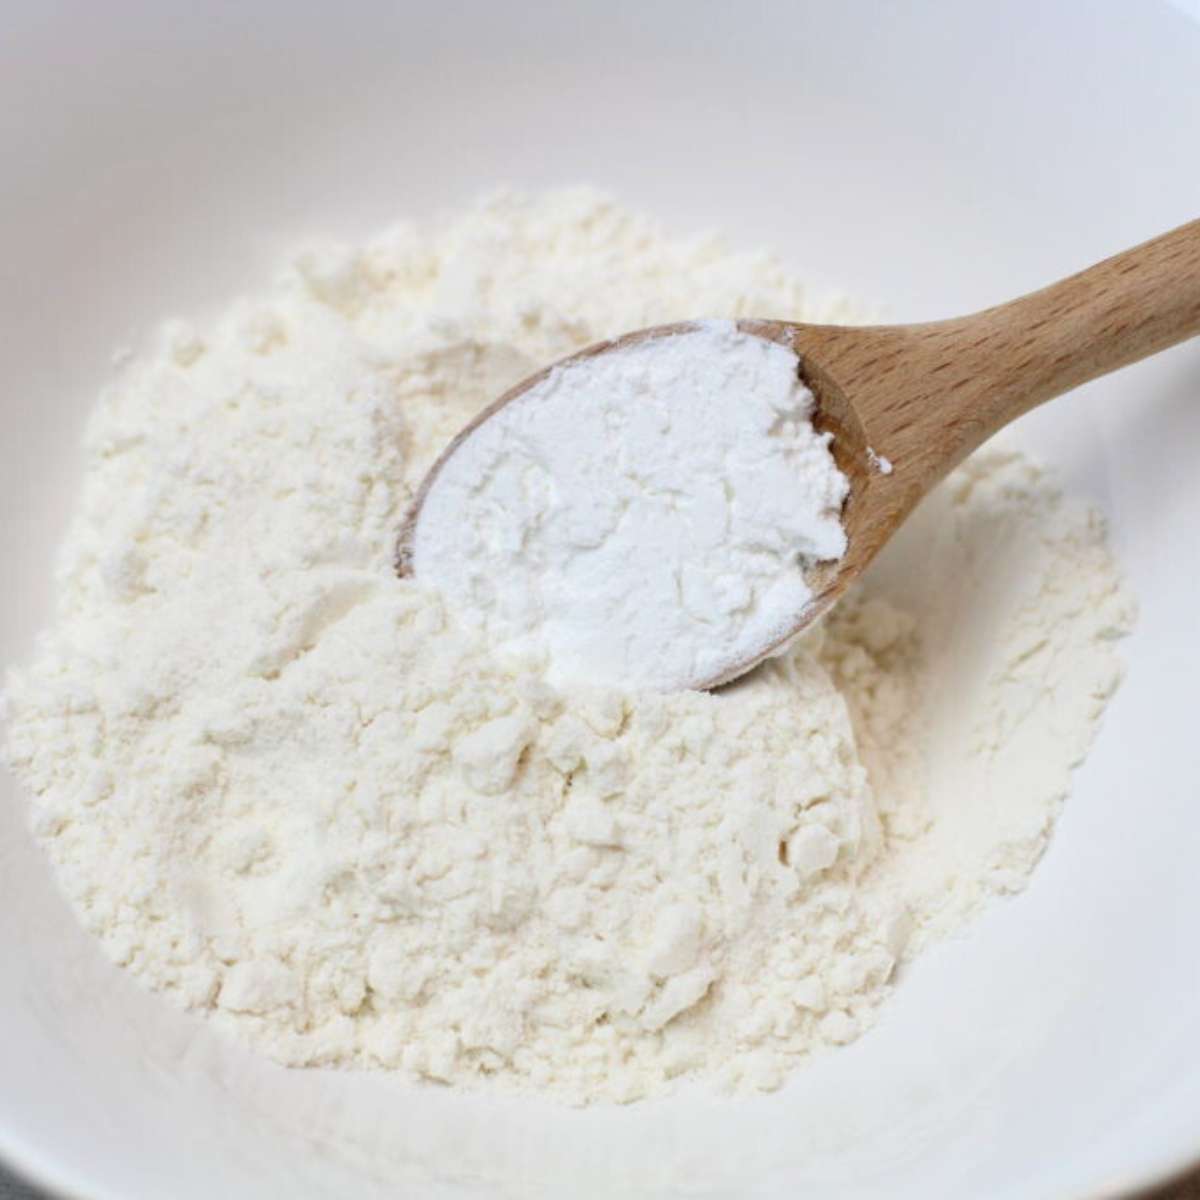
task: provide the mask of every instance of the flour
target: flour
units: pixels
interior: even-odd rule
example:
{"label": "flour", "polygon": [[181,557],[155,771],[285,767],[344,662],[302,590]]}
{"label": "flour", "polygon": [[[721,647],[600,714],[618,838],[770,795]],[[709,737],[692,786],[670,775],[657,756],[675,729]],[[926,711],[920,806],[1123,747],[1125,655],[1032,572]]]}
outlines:
{"label": "flour", "polygon": [[705,686],[760,656],[787,636],[812,598],[805,571],[844,554],[846,539],[838,517],[849,486],[810,420],[814,398],[799,379],[799,358],[782,345],[740,332],[731,321],[711,321],[559,366],[469,434],[441,466],[422,504],[411,555],[417,580],[440,591],[462,619],[479,623],[496,649],[546,657],[546,678],[554,684],[572,681],[672,690]]}
{"label": "flour", "polygon": [[[860,728],[859,745],[871,770],[890,770],[890,778],[875,787],[879,802],[913,814],[912,798],[922,786],[930,824],[920,842],[893,845],[885,871],[902,882],[912,908],[923,915],[916,943],[956,928],[990,896],[1020,890],[1048,844],[1055,818],[1070,789],[1070,771],[1083,760],[1097,731],[1099,718],[1122,677],[1113,642],[1132,628],[1136,609],[1108,554],[1102,520],[1095,511],[1064,495],[1044,469],[1000,446],[975,455],[924,503],[877,565],[867,589],[919,618],[918,632],[923,644],[917,684],[927,780],[921,785],[900,756],[866,749],[880,736]],[[870,637],[879,615],[856,616],[853,603],[835,613],[832,641],[854,644]],[[841,683],[841,666],[832,670],[853,711],[862,704],[860,689]],[[885,658],[880,664],[890,676],[902,668]]]}
{"label": "flour", "polygon": [[83,498],[61,559],[58,611],[31,664],[8,678],[6,757],[33,797],[33,823],[74,906],[112,958],[143,980],[288,1064],[379,1067],[455,1084],[535,1087],[576,1101],[637,1099],[692,1076],[732,1088],[776,1087],[808,1053],[852,1040],[871,1024],[902,962],[993,894],[1019,888],[1044,848],[1056,811],[1120,673],[1111,642],[1132,620],[1095,515],[1063,498],[1039,470],[1002,451],[975,458],[925,506],[861,589],[787,655],[716,695],[550,684],[535,662],[498,655],[431,592],[396,580],[390,564],[396,531],[417,484],[449,437],[488,401],[547,362],[626,330],[707,313],[831,321],[771,259],[731,254],[713,239],[678,241],[588,191],[531,200],[501,195],[432,234],[402,227],[364,248],[311,251],[263,298],[241,304],[209,333],[174,325],[154,353],[129,365],[104,395],[89,428]]}

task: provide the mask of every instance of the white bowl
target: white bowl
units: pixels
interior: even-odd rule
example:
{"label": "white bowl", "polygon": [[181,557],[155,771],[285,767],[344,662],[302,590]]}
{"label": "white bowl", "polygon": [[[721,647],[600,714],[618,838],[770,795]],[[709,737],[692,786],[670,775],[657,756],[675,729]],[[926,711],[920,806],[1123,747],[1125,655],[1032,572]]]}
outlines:
{"label": "white bowl", "polygon": [[[0,660],[24,656],[47,612],[49,564],[77,482],[76,434],[113,349],[168,312],[200,313],[261,282],[299,233],[365,234],[397,217],[460,204],[493,183],[595,182],[679,227],[720,226],[739,244],[772,243],[812,280],[882,302],[894,320],[955,313],[1019,292],[1200,214],[1200,29],[1179,8],[1103,1],[901,5],[758,2],[241,4],[79,0],[7,11],[0,49],[0,328],[3,332],[0,462]],[[1022,423],[1020,434],[1108,510],[1143,613],[1125,653],[1131,669],[1031,889],[915,965],[875,1032],[799,1072],[782,1093],[729,1104],[693,1097],[587,1112],[406,1086],[383,1075],[284,1071],[226,1043],[108,965],[60,900],[9,780],[0,789],[0,1154],[45,1184],[88,1200],[611,1195],[1062,1198],[1118,1194],[1200,1159],[1200,870],[1197,584],[1200,573],[1200,348],[1191,345],[1087,389]]]}

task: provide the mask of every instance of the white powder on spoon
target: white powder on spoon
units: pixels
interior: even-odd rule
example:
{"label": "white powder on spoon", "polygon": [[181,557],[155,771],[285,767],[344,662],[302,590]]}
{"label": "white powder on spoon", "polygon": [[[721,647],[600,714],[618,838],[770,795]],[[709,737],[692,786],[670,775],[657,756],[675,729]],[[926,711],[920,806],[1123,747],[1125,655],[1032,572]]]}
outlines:
{"label": "white powder on spoon", "polygon": [[487,403],[543,365],[608,336],[705,313],[832,321],[772,259],[733,254],[711,239],[678,240],[588,191],[530,200],[499,196],[438,232],[401,227],[368,246],[307,253],[265,297],[238,305],[209,333],[172,327],[157,352],[130,366],[104,394],[89,427],[83,497],[61,558],[57,612],[31,663],[9,677],[5,756],[32,796],[33,824],[68,896],[109,955],[141,980],[288,1064],[381,1068],[462,1086],[534,1087],[578,1101],[637,1099],[691,1077],[732,1087],[774,1087],[811,1052],[852,1040],[871,1025],[902,961],[996,892],[1020,888],[1045,846],[1059,804],[1120,674],[1111,639],[1132,621],[1099,521],[1022,460],[995,452],[973,459],[926,503],[862,588],[787,655],[718,695],[549,686],[536,666],[497,658],[483,636],[449,618],[437,596],[393,576],[394,537],[417,485],[449,438]]}
{"label": "white powder on spoon", "polygon": [[799,358],[785,346],[740,332],[730,321],[708,321],[673,335],[645,340],[558,366],[470,433],[440,467],[422,505],[413,545],[413,569],[419,582],[438,588],[458,615],[484,629],[493,645],[511,652],[546,655],[548,680],[676,690],[709,684],[778,643],[795,625],[812,595],[805,572],[818,562],[840,558],[846,547],[839,515],[849,484],[834,464],[828,441],[811,426],[813,398],[799,378]]}

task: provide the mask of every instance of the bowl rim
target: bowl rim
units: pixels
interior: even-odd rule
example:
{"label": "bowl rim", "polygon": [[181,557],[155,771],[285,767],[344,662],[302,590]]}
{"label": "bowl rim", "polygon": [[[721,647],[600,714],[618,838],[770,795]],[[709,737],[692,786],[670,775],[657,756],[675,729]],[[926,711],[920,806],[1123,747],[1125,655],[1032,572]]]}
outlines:
{"label": "bowl rim", "polygon": [[[128,1196],[119,1195],[106,1188],[79,1180],[77,1171],[65,1170],[52,1158],[45,1157],[32,1146],[0,1129],[0,1165],[19,1181],[47,1193],[47,1200],[128,1200]],[[1200,1175],[1200,1144],[1161,1154],[1148,1175],[1142,1180],[1103,1194],[1107,1200],[1150,1200],[1160,1190],[1185,1181],[1189,1175]],[[1059,1200],[1096,1200],[1100,1193],[1093,1187],[1083,1187],[1061,1195]],[[977,1200],[991,1200],[987,1194]]]}
{"label": "bowl rim", "polygon": [[[87,1164],[59,1157],[45,1139],[0,1124],[0,1165],[19,1180],[62,1200],[129,1200],[128,1196],[114,1192],[111,1185],[95,1181]],[[1130,1171],[1128,1178],[1108,1189],[1094,1183],[1090,1188],[1076,1183],[1063,1193],[1059,1200],[1087,1200],[1100,1194],[1115,1200],[1135,1200],[1139,1197],[1149,1197],[1196,1174],[1200,1187],[1200,1131],[1181,1130],[1167,1136]],[[1185,19],[1200,23],[1200,0],[1164,0],[1165,5],[1178,11]],[[980,1200],[989,1200],[986,1193]]]}
{"label": "bowl rim", "polygon": [[[102,1186],[97,1187],[80,1179],[76,1170],[62,1168],[61,1162],[46,1156],[29,1143],[0,1128],[0,1164],[21,1182],[46,1192],[49,1200],[130,1200]],[[1200,1141],[1187,1139],[1190,1145],[1160,1154],[1144,1179],[1101,1193],[1092,1187],[1077,1188],[1060,1196],[1058,1200],[1095,1200],[1102,1195],[1108,1200],[1151,1200],[1161,1190],[1181,1182],[1194,1173],[1200,1178]],[[986,1194],[977,1200],[990,1200]]]}

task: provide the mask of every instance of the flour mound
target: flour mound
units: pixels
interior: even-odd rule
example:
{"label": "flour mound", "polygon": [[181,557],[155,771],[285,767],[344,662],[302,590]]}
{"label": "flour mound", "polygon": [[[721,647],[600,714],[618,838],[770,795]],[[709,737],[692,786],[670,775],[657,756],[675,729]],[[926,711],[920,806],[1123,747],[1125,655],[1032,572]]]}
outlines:
{"label": "flour mound", "polygon": [[[775,1087],[806,1053],[852,1040],[871,1023],[900,961],[991,893],[1018,888],[1040,854],[1068,778],[1119,675],[1110,642],[1132,619],[1096,520],[1021,460],[1000,454],[971,465],[942,491],[946,536],[919,575],[968,581],[927,626],[921,598],[882,572],[810,639],[743,682],[716,695],[550,686],[536,663],[499,658],[430,593],[393,577],[391,548],[415,486],[451,434],[484,404],[539,366],[601,338],[702,313],[830,320],[770,258],[732,254],[714,239],[677,240],[588,191],[528,199],[501,195],[437,232],[400,227],[365,248],[322,247],[302,255],[268,295],[239,305],[209,334],[171,325],[154,354],[128,368],[103,396],[88,432],[85,491],[61,560],[58,611],[30,666],[9,676],[6,758],[33,795],[33,824],[79,914],[118,964],[289,1064],[382,1067],[455,1084],[531,1085],[576,1101],[637,1099],[693,1075],[731,1087]],[[939,648],[946,628],[969,643],[981,594],[993,595],[990,650],[954,665]],[[954,668],[956,722],[941,722],[939,682]],[[995,562],[1021,581],[997,598]],[[940,777],[963,789],[948,803]]]}

